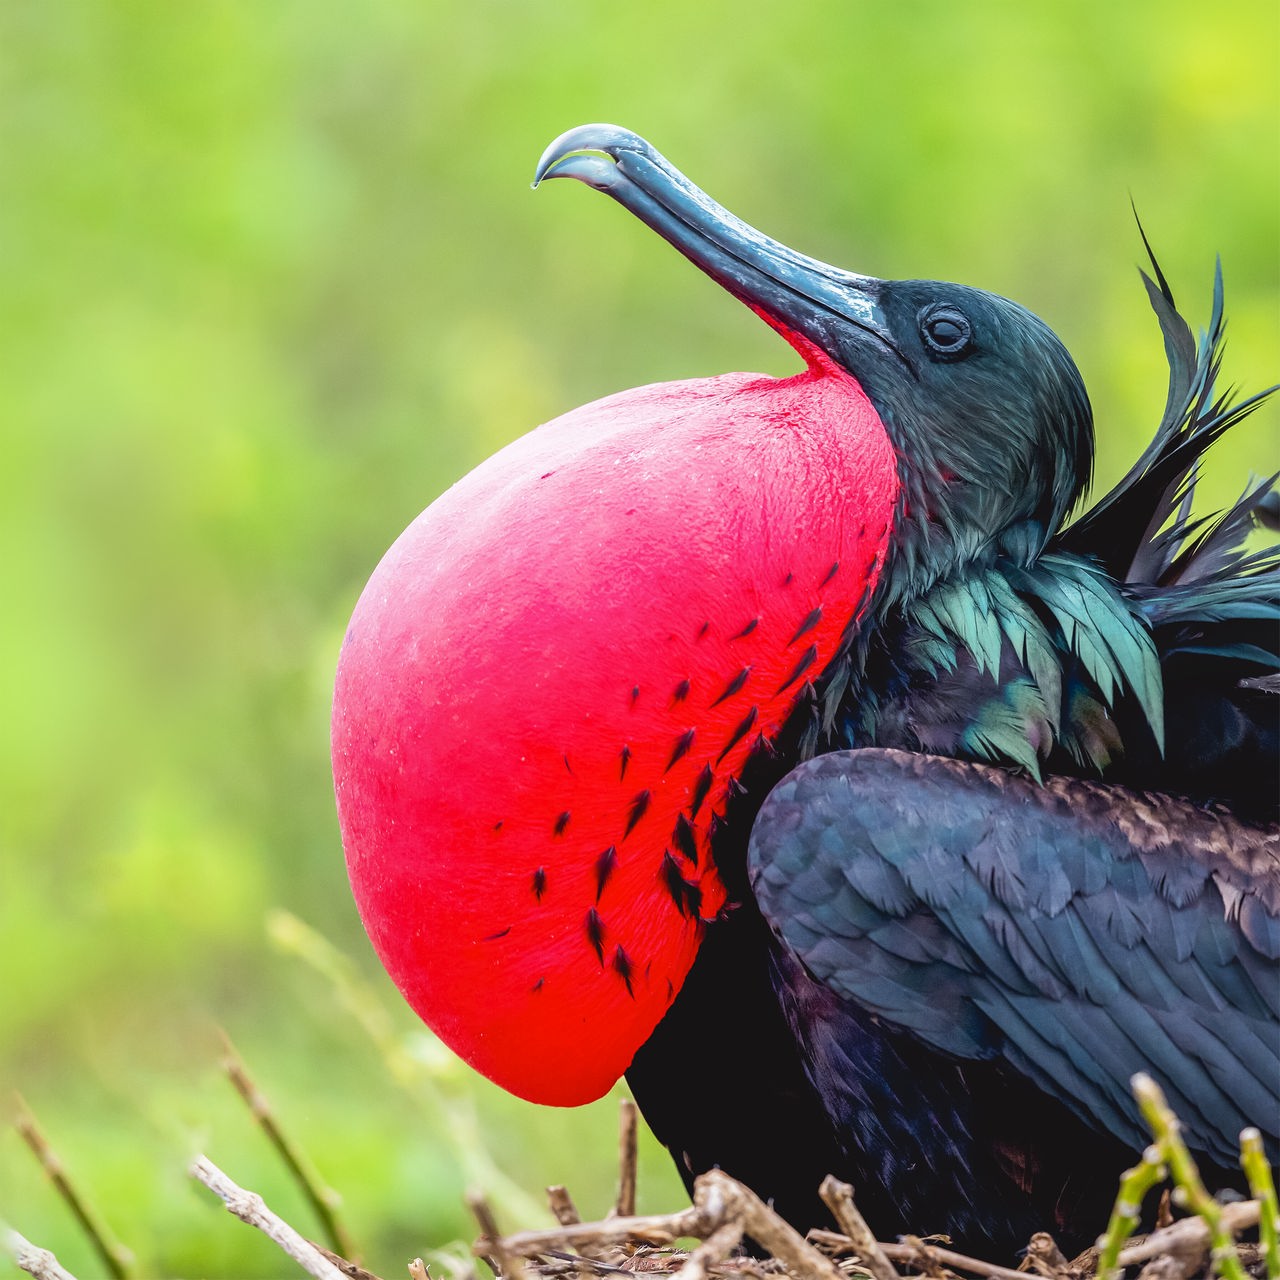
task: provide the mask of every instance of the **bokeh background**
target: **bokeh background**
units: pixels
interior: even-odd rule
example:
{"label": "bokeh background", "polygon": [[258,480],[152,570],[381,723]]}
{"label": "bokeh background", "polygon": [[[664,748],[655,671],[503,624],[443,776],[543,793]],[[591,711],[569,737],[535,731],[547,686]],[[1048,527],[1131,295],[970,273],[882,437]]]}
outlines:
{"label": "bokeh background", "polygon": [[[732,210],[803,251],[875,275],[955,278],[1016,297],[1049,319],[1078,358],[1097,408],[1100,476],[1119,474],[1159,417],[1166,385],[1161,342],[1134,267],[1142,258],[1130,197],[1192,322],[1207,318],[1214,253],[1224,257],[1231,331],[1226,378],[1252,390],[1280,374],[1280,13],[1273,0],[895,4],[767,5],[738,0],[518,3],[512,0],[8,1],[0,11],[0,1084],[23,1093],[64,1159],[148,1275],[264,1276],[283,1272],[283,1259],[184,1178],[186,1159],[201,1148],[305,1228],[307,1210],[219,1072],[217,1026],[227,1028],[286,1125],[337,1189],[367,1264],[396,1275],[408,1257],[472,1233],[460,1200],[467,1181],[488,1184],[511,1226],[546,1182],[568,1181],[585,1211],[601,1213],[611,1199],[616,1100],[574,1114],[535,1109],[485,1088],[422,1033],[377,969],[348,897],[326,762],[329,688],[340,633],[365,577],[401,528],[450,482],[510,438],[577,404],[632,384],[746,368],[787,374],[798,362],[777,338],[619,208],[570,183],[529,191],[533,163],[552,136],[586,120],[615,120],[643,133]],[[87,1277],[102,1269],[13,1131],[0,1135],[0,1215]],[[1219,451],[1205,494],[1221,503],[1277,458],[1272,407]],[[676,1207],[681,1193],[663,1154],[643,1150],[641,1207]],[[732,1053],[690,1075],[693,1090],[734,1069]]]}

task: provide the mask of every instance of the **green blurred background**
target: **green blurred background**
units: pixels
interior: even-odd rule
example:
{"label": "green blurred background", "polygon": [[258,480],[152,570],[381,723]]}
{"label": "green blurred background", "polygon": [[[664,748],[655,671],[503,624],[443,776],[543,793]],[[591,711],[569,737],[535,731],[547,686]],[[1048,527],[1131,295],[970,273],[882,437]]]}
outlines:
{"label": "green blurred background", "polygon": [[[201,1148],[306,1229],[308,1213],[218,1071],[217,1025],[227,1028],[290,1129],[338,1190],[367,1264],[394,1276],[413,1254],[472,1232],[460,1204],[464,1182],[499,1177],[458,1152],[474,1113],[480,1151],[529,1192],[567,1180],[585,1211],[602,1213],[611,1197],[615,1100],[575,1114],[534,1109],[479,1085],[424,1036],[377,969],[348,897],[326,762],[329,686],[339,638],[362,582],[399,530],[444,487],[504,442],[572,406],[628,385],[743,368],[788,373],[798,362],[778,339],[620,209],[570,183],[529,191],[533,163],[552,136],[587,120],[615,120],[643,133],[732,210],[803,251],[875,275],[955,278],[1014,296],[1050,320],[1078,358],[1098,411],[1100,476],[1114,479],[1157,420],[1166,385],[1161,343],[1134,268],[1141,258],[1131,195],[1187,314],[1206,319],[1214,252],[1224,256],[1231,338],[1225,376],[1251,390],[1276,377],[1280,264],[1280,13],[1273,0],[801,5],[653,0],[646,4],[280,0],[7,1],[0,21],[0,1081],[23,1092],[55,1144],[148,1275],[279,1275],[284,1260],[184,1179],[185,1160]],[[101,1269],[25,1149],[9,1131],[0,1138],[0,1215],[88,1277]],[[377,1047],[330,978],[295,953],[273,908],[287,908],[338,946],[390,1011]],[[1220,451],[1206,489],[1219,502],[1277,458],[1272,407]],[[642,1169],[642,1207],[678,1205],[675,1175],[650,1145]]]}

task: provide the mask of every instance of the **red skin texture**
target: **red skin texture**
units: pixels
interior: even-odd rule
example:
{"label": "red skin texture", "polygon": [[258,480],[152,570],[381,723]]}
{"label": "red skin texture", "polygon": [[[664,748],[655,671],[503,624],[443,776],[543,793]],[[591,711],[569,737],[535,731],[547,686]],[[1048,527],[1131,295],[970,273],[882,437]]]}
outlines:
{"label": "red skin texture", "polygon": [[[357,605],[338,664],[332,734],[335,783],[349,875],[365,926],[386,969],[415,1010],[467,1062],[512,1092],[540,1103],[581,1104],[608,1091],[669,1007],[693,960],[705,925],[724,904],[724,890],[709,856],[708,823],[757,738],[777,733],[802,687],[830,662],[853,609],[880,572],[898,490],[892,446],[858,383],[814,352],[808,371],[784,381],[746,373],[635,389],[574,410],[514,442],[452,487],[408,528],[379,565]],[[678,814],[689,816],[696,778],[710,765],[714,781],[693,822],[696,866],[672,842]],[[662,870],[667,850],[702,900],[687,916],[678,909]],[[803,675],[781,688],[811,645],[817,650]],[[795,633],[819,605],[822,617],[800,636]],[[725,750],[754,707],[755,722]],[[600,889],[602,853],[611,869]]]}

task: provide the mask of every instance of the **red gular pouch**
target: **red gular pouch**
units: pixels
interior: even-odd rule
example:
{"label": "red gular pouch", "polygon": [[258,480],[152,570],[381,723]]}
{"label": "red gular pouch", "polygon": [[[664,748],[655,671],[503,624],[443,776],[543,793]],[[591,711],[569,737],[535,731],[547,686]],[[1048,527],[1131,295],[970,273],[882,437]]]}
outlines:
{"label": "red gular pouch", "polygon": [[694,959],[706,922],[726,904],[709,841],[710,824],[753,748],[779,731],[804,686],[830,663],[883,564],[899,489],[893,449],[878,415],[856,380],[804,340],[789,334],[810,367],[788,379],[742,374],[644,387],[600,400],[545,424],[493,456],[431,505],[392,546],[360,597],[342,649],[334,698],[331,750],[348,872],[366,930],[391,977],[422,1019],[468,1063],[513,1093],[544,1104],[584,1104],[610,1089],[671,1004]]}

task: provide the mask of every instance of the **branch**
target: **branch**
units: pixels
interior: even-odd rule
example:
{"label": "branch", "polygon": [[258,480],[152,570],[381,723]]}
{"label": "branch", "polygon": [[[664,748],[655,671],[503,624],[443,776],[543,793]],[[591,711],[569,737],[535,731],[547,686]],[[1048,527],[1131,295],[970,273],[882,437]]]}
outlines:
{"label": "branch", "polygon": [[[1169,1252],[1179,1253],[1196,1247],[1202,1252],[1209,1247],[1211,1238],[1209,1226],[1200,1217],[1187,1217],[1177,1221],[1172,1225],[1149,1235],[1142,1240],[1122,1250],[1118,1259],[1118,1265],[1123,1268]],[[1221,1226],[1229,1232],[1237,1232],[1253,1226],[1259,1221],[1259,1202],[1245,1201],[1221,1205]]]}
{"label": "branch", "polygon": [[880,1247],[891,1260],[903,1263],[916,1263],[923,1258],[933,1261],[943,1267],[959,1269],[996,1280],[1027,1280],[1027,1273],[990,1263],[944,1248],[919,1241],[913,1244],[901,1244],[881,1243]]}
{"label": "branch", "polygon": [[677,1280],[708,1280],[711,1267],[727,1258],[739,1244],[744,1234],[743,1224],[739,1221],[729,1220],[713,1230],[687,1257],[677,1274]]}
{"label": "branch", "polygon": [[316,1170],[297,1145],[287,1138],[267,1099],[257,1086],[226,1032],[218,1028],[224,1049],[223,1068],[230,1081],[310,1204],[320,1223],[324,1235],[332,1250],[344,1259],[357,1257],[352,1239],[337,1215],[341,1199],[337,1192],[322,1183]]}
{"label": "branch", "polygon": [[[916,1266],[923,1263],[936,1269],[949,1268],[965,1271],[996,1280],[1028,1280],[1028,1273],[993,1264],[913,1238],[911,1243],[874,1242],[887,1261]],[[858,1252],[853,1239],[847,1235],[823,1229],[815,1229],[808,1232],[810,1240],[836,1252]],[[866,1256],[859,1255],[863,1263],[870,1269]]]}
{"label": "branch", "polygon": [[637,1106],[630,1098],[624,1098],[620,1100],[619,1123],[619,1183],[614,1212],[617,1217],[635,1216],[637,1172]]}
{"label": "branch", "polygon": [[14,1122],[17,1131],[32,1152],[60,1196],[68,1206],[113,1280],[130,1280],[134,1275],[134,1257],[130,1251],[113,1238],[101,1219],[74,1184],[61,1161],[49,1144],[34,1115],[20,1095],[15,1095],[19,1110]]}
{"label": "branch", "polygon": [[819,1194],[832,1213],[839,1227],[852,1243],[854,1251],[877,1280],[898,1280],[898,1275],[891,1262],[877,1242],[874,1235],[854,1203],[852,1187],[828,1174],[819,1188]]}
{"label": "branch", "polygon": [[1031,1238],[1026,1249],[1026,1261],[1029,1268],[1051,1280],[1065,1280],[1069,1273],[1070,1264],[1052,1236],[1046,1232],[1036,1232]]}
{"label": "branch", "polygon": [[581,1223],[581,1217],[570,1194],[565,1186],[557,1184],[547,1187],[548,1204],[557,1222],[564,1226]]}
{"label": "branch", "polygon": [[659,1246],[668,1245],[680,1238],[699,1235],[700,1215],[696,1209],[688,1208],[671,1214],[661,1215],[647,1215],[625,1218],[617,1217],[598,1222],[568,1224],[556,1228],[516,1233],[502,1238],[507,1252],[528,1258],[536,1257],[555,1249],[581,1249],[585,1246],[638,1242]]}
{"label": "branch", "polygon": [[744,1232],[795,1272],[812,1280],[842,1280],[841,1274],[832,1261],[816,1249],[746,1186],[718,1170],[713,1170],[698,1177],[695,1183],[695,1208],[700,1210],[706,1223],[714,1228],[726,1219],[741,1220]]}
{"label": "branch", "polygon": [[199,1155],[190,1167],[190,1174],[220,1197],[229,1212],[247,1224],[260,1230],[301,1267],[316,1280],[348,1280],[347,1275],[314,1245],[269,1209],[260,1195],[240,1187],[205,1156]]}
{"label": "branch", "polygon": [[467,1202],[481,1230],[481,1237],[473,1247],[473,1252],[489,1261],[496,1275],[514,1280],[525,1280],[527,1273],[520,1255],[512,1252],[498,1230],[492,1211],[485,1197],[480,1192],[472,1192],[467,1194]]}
{"label": "branch", "polygon": [[9,1229],[5,1231],[5,1246],[18,1267],[39,1280],[77,1280],[72,1274],[63,1268],[52,1252],[34,1245],[15,1230]]}
{"label": "branch", "polygon": [[491,1226],[483,1226],[484,1237],[476,1245],[477,1252],[492,1251],[500,1269],[520,1258],[533,1258],[565,1250],[584,1250],[608,1244],[632,1244],[669,1245],[686,1236],[703,1241],[685,1261],[681,1280],[697,1280],[708,1275],[709,1268],[726,1257],[746,1234],[795,1273],[811,1280],[839,1280],[841,1274],[835,1265],[741,1183],[715,1169],[696,1179],[693,1207],[670,1214],[610,1218],[597,1223],[572,1223],[553,1229],[496,1237]]}

